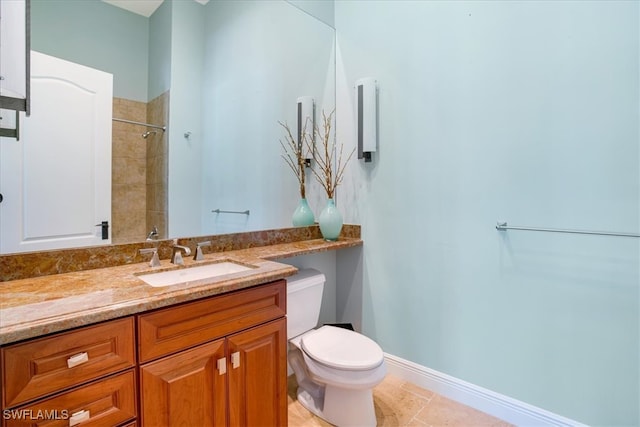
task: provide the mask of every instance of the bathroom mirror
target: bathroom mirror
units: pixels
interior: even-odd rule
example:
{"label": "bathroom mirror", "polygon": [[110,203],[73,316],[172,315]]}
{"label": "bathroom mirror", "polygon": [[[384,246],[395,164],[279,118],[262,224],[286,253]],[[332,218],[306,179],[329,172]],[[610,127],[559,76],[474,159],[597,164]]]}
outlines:
{"label": "bathroom mirror", "polygon": [[[97,0],[31,0],[32,49],[114,74],[114,116],[168,127],[166,131],[121,123],[114,127],[112,184],[112,244],[144,240],[155,225],[161,238],[204,235],[287,227],[299,198],[296,179],[280,157],[282,149],[278,141],[285,135],[277,121],[287,122],[293,129],[296,122],[296,99],[301,96],[313,96],[316,103],[316,116],[321,118],[321,111],[331,111],[335,104],[335,33],[332,27],[304,10],[305,3],[320,10],[332,2],[213,0],[165,0],[150,17],[141,16]],[[308,190],[312,207],[318,207],[323,194],[310,183]]]}

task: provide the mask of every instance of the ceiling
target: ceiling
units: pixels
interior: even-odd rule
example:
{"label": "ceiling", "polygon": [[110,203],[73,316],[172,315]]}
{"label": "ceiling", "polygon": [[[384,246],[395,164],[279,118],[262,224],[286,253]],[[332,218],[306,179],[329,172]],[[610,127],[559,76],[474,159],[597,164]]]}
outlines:
{"label": "ceiling", "polygon": [[[146,17],[150,17],[161,4],[165,0],[101,0],[107,3],[112,5]],[[206,4],[210,0],[193,0],[202,4]]]}

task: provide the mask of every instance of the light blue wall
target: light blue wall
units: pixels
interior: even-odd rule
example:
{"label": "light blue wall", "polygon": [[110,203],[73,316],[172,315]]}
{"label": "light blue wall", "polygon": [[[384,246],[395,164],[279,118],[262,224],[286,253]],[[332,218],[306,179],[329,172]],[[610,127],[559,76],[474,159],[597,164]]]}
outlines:
{"label": "light blue wall", "polygon": [[328,25],[333,28],[335,28],[335,9],[333,0],[285,0],[288,2]]}
{"label": "light blue wall", "polygon": [[148,19],[97,0],[67,1],[31,0],[32,49],[44,53],[114,74],[114,96],[143,102],[147,102],[147,87],[149,26]]}
{"label": "light blue wall", "polygon": [[[334,30],[285,1],[213,1],[207,5],[203,82],[201,89],[203,98],[202,207],[202,233],[224,233],[291,226],[291,216],[299,200],[296,177],[281,158],[282,150],[278,139],[284,140],[285,133],[277,121],[287,122],[295,133],[296,99],[301,96],[315,97],[318,118],[322,110],[331,111],[335,104]],[[252,215],[212,214],[213,209],[240,211],[250,210]],[[309,175],[309,190],[315,185]],[[316,200],[309,200],[312,207],[317,208]],[[319,197],[321,192],[308,192]]]}
{"label": "light blue wall", "polygon": [[639,425],[639,328],[640,246],[639,239],[494,230],[497,220],[531,226],[640,232],[639,54],[639,3],[630,1],[550,2],[336,1],[338,140],[352,147],[354,139],[353,81],[371,75],[379,80],[379,150],[371,164],[353,163],[337,197],[347,222],[362,223],[364,245],[363,329],[387,352],[556,413],[591,425]]}
{"label": "light blue wall", "polygon": [[172,34],[172,1],[164,1],[160,6],[149,18],[149,35],[148,58],[149,69],[148,84],[148,100],[150,101],[161,95],[170,89],[171,81],[171,64],[172,52],[171,48]]}
{"label": "light blue wall", "polygon": [[[196,1],[171,1],[172,15],[170,119],[169,130],[169,159],[168,194],[169,236],[183,236],[204,234],[200,229],[201,188],[203,139],[202,122],[207,117],[202,114],[202,107],[204,46],[205,8]],[[188,138],[183,137],[188,131],[192,135]]]}

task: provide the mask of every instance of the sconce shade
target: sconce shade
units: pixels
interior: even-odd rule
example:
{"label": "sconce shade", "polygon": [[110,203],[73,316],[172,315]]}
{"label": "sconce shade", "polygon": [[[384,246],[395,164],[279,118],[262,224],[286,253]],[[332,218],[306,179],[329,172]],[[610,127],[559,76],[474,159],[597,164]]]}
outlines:
{"label": "sconce shade", "polygon": [[355,86],[356,108],[358,159],[363,159],[367,162],[370,162],[372,158],[371,153],[376,152],[377,148],[377,81],[373,78],[363,78],[356,81]]}

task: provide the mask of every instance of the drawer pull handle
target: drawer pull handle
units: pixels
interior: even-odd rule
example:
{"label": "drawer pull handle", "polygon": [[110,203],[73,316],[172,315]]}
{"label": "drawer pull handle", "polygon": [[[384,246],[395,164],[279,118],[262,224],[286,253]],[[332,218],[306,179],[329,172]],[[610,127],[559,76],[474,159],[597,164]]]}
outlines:
{"label": "drawer pull handle", "polygon": [[231,360],[233,369],[235,369],[239,367],[240,365],[240,352],[236,352],[231,354]]}
{"label": "drawer pull handle", "polygon": [[73,413],[69,419],[69,427],[74,426],[90,419],[90,411],[88,410],[81,410],[81,411]]}
{"label": "drawer pull handle", "polygon": [[226,357],[222,358],[217,360],[217,367],[219,371],[219,375],[223,375],[226,374],[226,365],[227,367]]}
{"label": "drawer pull handle", "polygon": [[67,359],[67,362],[68,368],[71,368],[78,365],[88,362],[89,360],[88,354],[86,352],[82,352],[82,353],[77,354]]}

